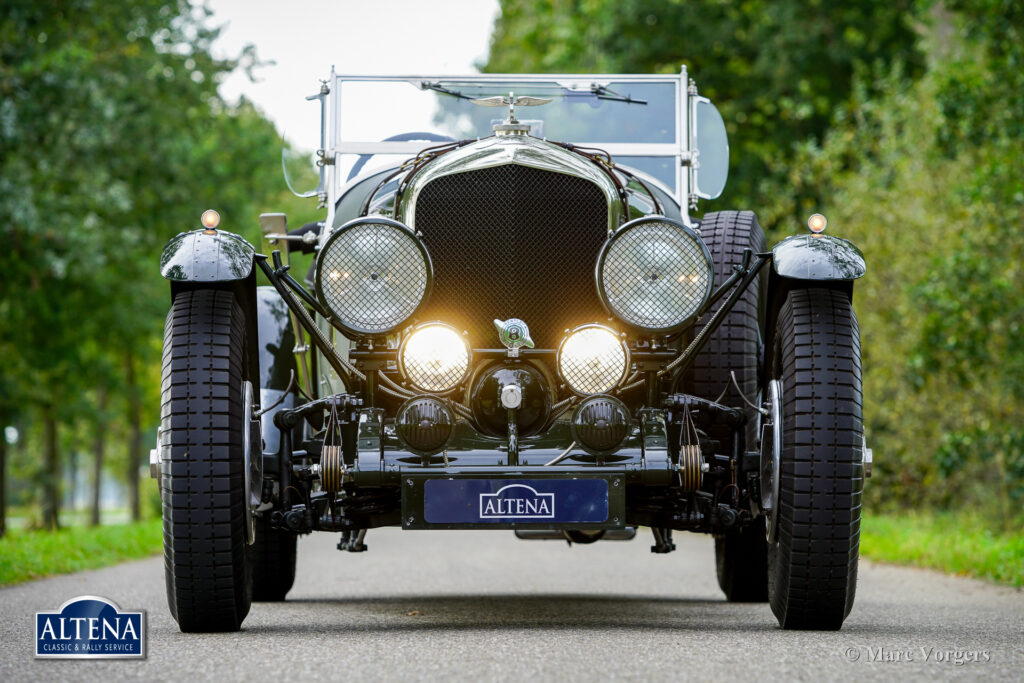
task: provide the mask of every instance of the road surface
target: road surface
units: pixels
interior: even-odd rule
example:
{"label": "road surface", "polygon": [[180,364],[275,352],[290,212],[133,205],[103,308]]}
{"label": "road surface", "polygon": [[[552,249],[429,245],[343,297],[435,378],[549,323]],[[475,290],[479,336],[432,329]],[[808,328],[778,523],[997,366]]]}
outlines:
{"label": "road surface", "polygon": [[[926,571],[862,563],[856,605],[842,632],[781,632],[767,605],[725,604],[715,581],[711,538],[678,533],[676,553],[653,556],[646,533],[631,541],[568,547],[563,541],[517,541],[510,532],[406,532],[388,529],[369,532],[367,554],[338,553],[333,534],[316,534],[299,540],[299,576],[286,604],[254,604],[241,634],[181,635],[166,608],[162,560],[155,558],[0,590],[0,681],[133,679],[247,681],[352,680],[721,680],[950,679],[1021,680],[1024,669],[1024,592]],[[122,607],[148,611],[148,658],[144,661],[108,660],[33,660],[33,613],[57,608],[69,598],[86,594],[108,597]]]}

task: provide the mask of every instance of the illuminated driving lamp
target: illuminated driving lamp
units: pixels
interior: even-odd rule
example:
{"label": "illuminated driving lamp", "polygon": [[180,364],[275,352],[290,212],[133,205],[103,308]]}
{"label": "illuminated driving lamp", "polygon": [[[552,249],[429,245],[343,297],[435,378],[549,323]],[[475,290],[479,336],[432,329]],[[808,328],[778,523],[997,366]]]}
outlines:
{"label": "illuminated driving lamp", "polygon": [[201,223],[205,229],[210,230],[217,228],[220,222],[220,215],[216,210],[208,209],[201,214]]}
{"label": "illuminated driving lamp", "polygon": [[611,391],[624,380],[629,364],[629,352],[624,340],[608,327],[596,324],[580,326],[569,333],[560,344],[556,360],[557,369],[560,377],[570,390],[579,395],[603,394]]}
{"label": "illuminated driving lamp", "polygon": [[808,218],[808,226],[811,231],[816,234],[822,233],[827,227],[827,219],[823,214],[815,213]]}
{"label": "illuminated driving lamp", "polygon": [[429,393],[445,393],[457,387],[465,380],[470,364],[470,350],[463,336],[453,326],[439,322],[431,322],[417,327],[404,340],[399,351],[399,369],[403,377],[417,389]]}

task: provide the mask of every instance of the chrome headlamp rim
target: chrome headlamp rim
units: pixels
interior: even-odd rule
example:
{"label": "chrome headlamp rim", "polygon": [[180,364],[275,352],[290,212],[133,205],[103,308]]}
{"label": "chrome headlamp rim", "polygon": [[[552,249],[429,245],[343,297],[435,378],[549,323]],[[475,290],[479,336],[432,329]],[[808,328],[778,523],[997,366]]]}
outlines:
{"label": "chrome headlamp rim", "polygon": [[[414,325],[403,331],[402,340],[398,348],[397,359],[397,366],[400,376],[412,387],[423,395],[431,397],[448,396],[464,385],[473,369],[473,350],[463,334],[454,325],[438,320],[433,320]],[[466,367],[456,382],[446,389],[438,391],[429,389],[421,386],[412,379],[405,366],[405,352],[407,345],[416,332],[428,327],[437,327],[437,326],[449,329],[462,341],[467,356]]]}
{"label": "chrome headlamp rim", "polygon": [[[694,323],[710,297],[714,284],[714,263],[708,247],[696,231],[677,220],[662,216],[645,216],[627,222],[610,235],[601,248],[595,268],[595,279],[598,297],[606,312],[631,331],[666,336],[673,335],[685,329]],[[673,326],[662,328],[654,328],[637,325],[621,317],[613,308],[605,293],[604,278],[603,274],[605,261],[610,250],[615,242],[630,231],[647,223],[661,223],[670,225],[681,230],[696,241],[701,249],[708,268],[708,277],[707,284],[700,303],[693,314]]]}
{"label": "chrome headlamp rim", "polygon": [[[631,363],[631,357],[629,347],[624,337],[619,334],[615,329],[607,325],[599,323],[587,323],[568,330],[560,341],[556,354],[555,365],[555,371],[558,377],[568,390],[579,397],[590,397],[610,393],[622,385],[628,375]],[[586,329],[599,329],[609,332],[616,340],[622,348],[624,355],[624,360],[622,373],[613,386],[601,391],[585,393],[578,391],[562,373],[562,357],[565,344],[573,335]]]}
{"label": "chrome headlamp rim", "polygon": [[[358,338],[387,336],[413,319],[429,299],[434,283],[434,274],[432,260],[423,240],[410,228],[402,222],[382,216],[364,216],[352,220],[333,230],[317,251],[314,275],[314,292],[316,297],[331,315],[331,323],[347,335]],[[322,286],[322,271],[324,260],[324,254],[328,253],[330,245],[344,234],[363,225],[380,224],[403,230],[417,247],[423,258],[426,271],[426,282],[421,300],[412,312],[402,320],[386,329],[370,329],[354,326],[340,319],[329,303]]]}

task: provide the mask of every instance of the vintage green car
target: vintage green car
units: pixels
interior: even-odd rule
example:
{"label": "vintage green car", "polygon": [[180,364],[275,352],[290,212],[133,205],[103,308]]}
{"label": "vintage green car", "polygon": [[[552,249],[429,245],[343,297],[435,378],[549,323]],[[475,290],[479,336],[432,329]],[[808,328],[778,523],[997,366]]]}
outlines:
{"label": "vintage green car", "polygon": [[[698,202],[721,194],[730,163],[725,125],[713,103],[701,96],[684,68],[678,75],[505,75],[368,77],[331,74],[314,99],[321,108],[320,186],[311,193],[326,211],[324,220],[289,232],[282,213],[260,216],[267,245],[287,247],[266,256],[206,212],[199,229],[176,236],[163,251],[160,268],[173,293],[164,336],[161,430],[150,464],[162,492],[167,588],[171,612],[183,631],[237,630],[254,600],[283,600],[294,582],[297,535],[318,531],[340,533],[339,550],[362,552],[367,529],[505,529],[524,539],[563,539],[573,543],[632,539],[640,526],[651,529],[654,553],[670,553],[676,529],[714,536],[719,584],[730,601],[768,601],[783,628],[839,629],[852,606],[856,585],[861,495],[872,457],[863,439],[860,337],[851,304],[853,281],[865,274],[864,258],[852,243],[823,233],[826,219],[816,213],[806,231],[768,249],[754,212],[724,210],[697,216]],[[302,284],[288,269],[294,252],[316,253]]]}

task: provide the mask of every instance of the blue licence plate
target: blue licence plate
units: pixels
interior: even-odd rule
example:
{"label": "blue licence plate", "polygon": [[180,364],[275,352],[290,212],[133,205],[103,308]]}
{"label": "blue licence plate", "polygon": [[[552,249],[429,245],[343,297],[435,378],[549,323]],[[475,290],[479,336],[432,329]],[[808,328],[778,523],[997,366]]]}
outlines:
{"label": "blue licence plate", "polygon": [[424,518],[428,524],[519,524],[603,523],[607,521],[609,508],[608,483],[605,479],[429,479],[424,484]]}

